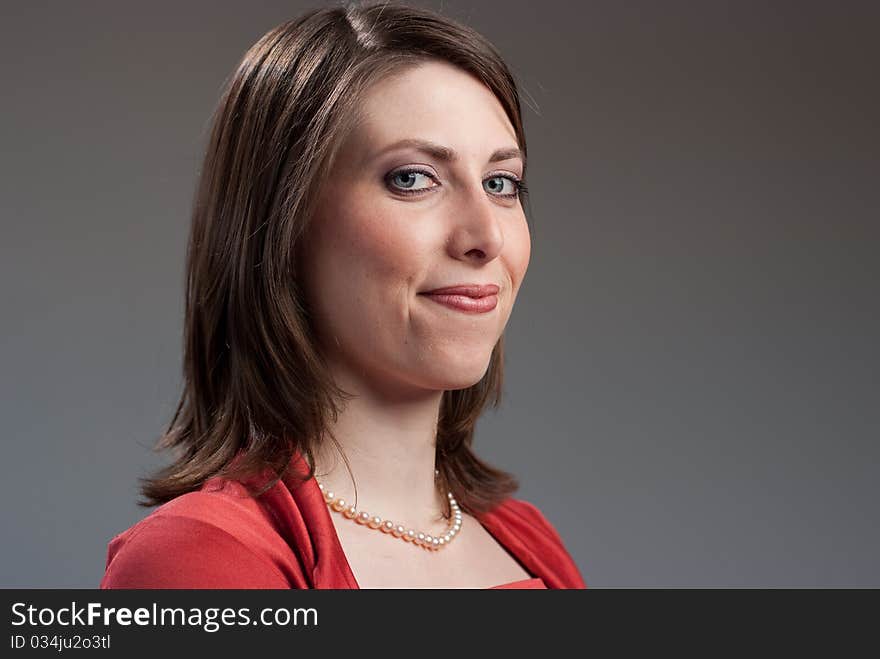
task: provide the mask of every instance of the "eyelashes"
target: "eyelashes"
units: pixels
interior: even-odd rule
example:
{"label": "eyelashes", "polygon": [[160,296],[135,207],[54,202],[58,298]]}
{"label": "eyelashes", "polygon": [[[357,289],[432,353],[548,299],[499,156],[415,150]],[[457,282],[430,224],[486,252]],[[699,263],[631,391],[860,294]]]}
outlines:
{"label": "eyelashes", "polygon": [[[413,167],[408,167],[390,172],[385,178],[386,185],[395,192],[407,196],[426,194],[436,186],[426,188],[408,189],[392,182],[400,178],[413,180],[418,175],[426,177],[439,184],[436,177],[429,171]],[[515,192],[504,194],[497,194],[493,192],[493,196],[506,199],[520,198],[528,193],[528,188],[523,180],[512,175],[506,174],[499,174],[488,177],[485,181],[491,181],[501,179],[510,181],[513,185]]]}

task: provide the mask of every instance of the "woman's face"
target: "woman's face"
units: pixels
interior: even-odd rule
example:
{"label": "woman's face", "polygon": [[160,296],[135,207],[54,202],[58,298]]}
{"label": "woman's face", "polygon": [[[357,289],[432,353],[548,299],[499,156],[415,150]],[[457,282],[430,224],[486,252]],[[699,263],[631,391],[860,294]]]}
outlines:
{"label": "woman's face", "polygon": [[[357,378],[390,392],[462,389],[477,383],[486,372],[493,349],[507,323],[530,259],[530,235],[514,180],[523,177],[523,160],[509,153],[492,162],[495,152],[517,150],[516,134],[497,98],[481,82],[451,65],[433,60],[374,84],[361,107],[360,122],[343,145],[330,176],[323,183],[319,204],[301,251],[303,284],[322,352],[345,383]],[[499,288],[496,308],[484,313],[470,313],[447,307],[421,292],[461,284],[496,284]],[[451,162],[413,145],[394,146],[406,139],[426,140],[456,153]]]}

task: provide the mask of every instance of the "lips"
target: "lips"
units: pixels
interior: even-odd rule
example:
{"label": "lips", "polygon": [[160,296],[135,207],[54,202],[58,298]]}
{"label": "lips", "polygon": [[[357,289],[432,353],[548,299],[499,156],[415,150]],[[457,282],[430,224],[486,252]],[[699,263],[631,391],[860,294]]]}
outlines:
{"label": "lips", "polygon": [[429,291],[425,291],[420,294],[429,295],[448,295],[465,296],[471,298],[480,298],[492,295],[496,295],[500,289],[496,284],[463,284],[440,288]]}
{"label": "lips", "polygon": [[498,305],[498,298],[495,294],[477,298],[461,295],[430,294],[425,296],[431,300],[454,310],[472,313],[485,313],[493,310]]}
{"label": "lips", "polygon": [[485,313],[493,310],[498,303],[497,293],[500,289],[496,284],[462,284],[419,293],[438,303],[454,310],[470,313]]}

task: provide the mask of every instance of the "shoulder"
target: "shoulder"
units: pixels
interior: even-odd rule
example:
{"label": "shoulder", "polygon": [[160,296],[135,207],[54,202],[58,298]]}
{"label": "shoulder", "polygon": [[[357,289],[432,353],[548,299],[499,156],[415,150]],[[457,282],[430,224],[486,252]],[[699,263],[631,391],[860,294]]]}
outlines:
{"label": "shoulder", "polygon": [[146,517],[113,538],[108,545],[106,569],[100,587],[104,589],[135,588],[181,589],[236,588],[290,588],[289,581],[283,575],[272,555],[271,546],[272,524],[262,513],[258,503],[241,495],[244,489],[228,488],[221,491],[198,491],[185,494],[159,507]]}
{"label": "shoulder", "polygon": [[509,497],[497,506],[491,513],[496,519],[518,537],[523,544],[535,555],[541,557],[554,572],[558,573],[561,583],[570,588],[585,588],[586,585],[580,572],[556,527],[536,505],[526,500]]}
{"label": "shoulder", "polygon": [[506,499],[493,510],[493,514],[507,521],[527,525],[546,534],[555,541],[561,543],[561,538],[556,528],[538,507],[527,500],[510,497]]}

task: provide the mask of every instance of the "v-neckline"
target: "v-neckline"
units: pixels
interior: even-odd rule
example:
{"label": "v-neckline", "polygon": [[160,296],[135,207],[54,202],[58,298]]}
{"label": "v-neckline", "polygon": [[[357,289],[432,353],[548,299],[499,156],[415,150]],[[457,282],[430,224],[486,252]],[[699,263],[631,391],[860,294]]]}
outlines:
{"label": "v-neckline", "polygon": [[[538,559],[531,550],[513,533],[508,533],[505,527],[498,520],[494,512],[473,515],[473,517],[499,545],[528,573],[528,577],[503,584],[489,587],[489,589],[530,581],[540,578],[538,574]],[[361,589],[346,555],[329,510],[315,478],[309,478],[304,486],[314,488],[313,496],[323,503],[321,515],[332,530],[331,536],[334,553],[342,558],[340,569],[343,579],[354,589]],[[319,560],[326,559],[320,556]]]}
{"label": "v-neckline", "polygon": [[546,583],[539,577],[532,577],[490,587],[489,589],[524,589],[531,587],[525,584],[540,584],[540,586],[534,586],[537,588],[546,589]]}

